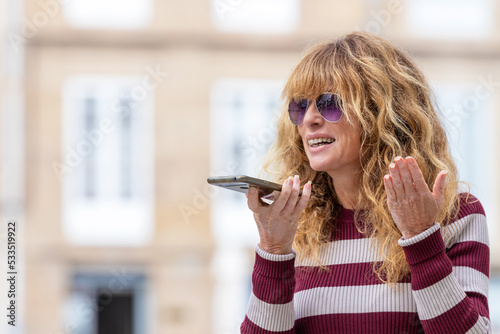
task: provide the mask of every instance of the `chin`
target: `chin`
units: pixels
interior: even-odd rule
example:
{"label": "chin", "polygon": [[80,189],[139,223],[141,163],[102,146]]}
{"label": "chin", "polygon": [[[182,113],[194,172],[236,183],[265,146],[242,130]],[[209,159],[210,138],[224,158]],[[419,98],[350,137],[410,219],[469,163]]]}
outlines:
{"label": "chin", "polygon": [[314,171],[321,172],[325,172],[331,169],[326,164],[322,163],[313,163],[309,162],[310,166]]}

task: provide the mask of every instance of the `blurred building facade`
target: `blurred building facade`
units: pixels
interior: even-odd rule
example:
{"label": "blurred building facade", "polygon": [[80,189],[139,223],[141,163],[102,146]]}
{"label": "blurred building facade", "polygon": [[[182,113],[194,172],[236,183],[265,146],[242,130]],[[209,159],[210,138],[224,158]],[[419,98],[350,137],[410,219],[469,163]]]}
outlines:
{"label": "blurred building facade", "polygon": [[[7,217],[7,192],[22,183],[22,213],[9,212],[23,222],[23,326],[26,333],[203,333],[236,333],[249,294],[256,230],[243,198],[207,187],[206,177],[217,174],[256,174],[255,167],[273,138],[273,119],[280,106],[280,88],[305,48],[316,42],[331,39],[354,30],[364,30],[383,35],[413,55],[435,89],[438,104],[452,125],[449,129],[462,177],[485,205],[491,228],[490,241],[499,237],[499,178],[494,174],[499,158],[497,133],[500,78],[500,7],[493,1],[466,2],[382,0],[370,1],[292,0],[258,1],[200,0],[178,1],[149,0],[105,1],[24,0],[22,25],[3,26],[0,60],[4,69],[0,84],[4,97],[12,80],[5,68],[16,58],[23,67],[19,85],[24,97],[15,110],[3,106],[2,130],[22,122],[21,169],[9,162],[12,142],[2,135],[2,223]],[[492,274],[500,273],[500,248],[492,243]],[[14,168],[22,171],[22,182],[8,187],[4,186]],[[14,1],[2,0],[2,8],[11,8]],[[24,117],[16,118],[13,113],[24,112]]]}

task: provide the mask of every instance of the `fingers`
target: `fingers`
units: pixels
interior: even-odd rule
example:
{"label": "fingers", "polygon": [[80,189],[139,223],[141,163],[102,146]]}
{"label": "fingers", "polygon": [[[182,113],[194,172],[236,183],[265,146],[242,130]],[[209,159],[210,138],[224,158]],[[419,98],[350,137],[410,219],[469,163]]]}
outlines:
{"label": "fingers", "polygon": [[294,212],[295,215],[299,215],[306,207],[310,197],[312,189],[311,182],[310,180],[309,182],[304,185],[301,197],[296,206]]}
{"label": "fingers", "polygon": [[[300,179],[298,175],[294,177],[290,177],[284,181],[279,195],[272,205],[272,211],[276,213],[281,213],[285,215],[293,215],[302,211],[307,205],[311,192],[311,182],[305,185],[299,201],[300,185]],[[269,205],[261,201],[259,197],[258,190],[254,188],[250,188],[247,195],[248,201],[247,200],[248,206],[252,211],[257,213],[263,208],[268,207]]]}
{"label": "fingers", "polygon": [[404,159],[398,156],[389,167],[389,170],[394,190],[398,199],[402,199],[408,197],[413,197],[418,193],[429,192],[429,188],[417,163],[413,157],[409,156]]}
{"label": "fingers", "polygon": [[[396,157],[393,164],[392,162],[389,166],[389,174],[384,176],[384,184],[389,200],[397,201],[409,197],[413,196],[418,193],[430,192],[429,188],[419,167],[416,161],[413,157],[408,156],[404,159],[401,157]],[[446,177],[447,171],[441,171],[436,178],[433,189],[433,195],[438,200],[444,200],[444,194]]]}
{"label": "fingers", "polygon": [[250,187],[250,188],[247,195],[247,203],[250,210],[254,212],[258,212],[261,207],[261,202],[260,202],[257,189],[253,187]]}
{"label": "fingers", "polygon": [[273,204],[274,209],[278,212],[281,212],[285,207],[286,206],[292,192],[292,189],[294,185],[294,182],[296,178],[298,179],[298,177],[294,178],[294,177],[290,176],[289,178],[285,180],[282,186],[281,193]]}
{"label": "fingers", "polygon": [[387,174],[387,175],[384,176],[384,185],[389,203],[391,204],[395,202],[397,202],[397,197],[394,189],[392,180],[391,176]]}
{"label": "fingers", "polygon": [[297,204],[298,195],[300,191],[300,179],[298,175],[294,175],[296,176],[291,180],[292,184],[292,188],[289,194],[289,196],[286,200],[285,204],[282,210],[284,214],[292,214]]}
{"label": "fingers", "polygon": [[407,157],[406,159],[407,165],[412,176],[413,183],[416,190],[417,191],[427,191],[429,190],[428,186],[420,169],[416,161],[413,157]]}
{"label": "fingers", "polygon": [[437,200],[439,207],[441,207],[444,201],[445,186],[446,182],[447,171],[445,170],[439,173],[436,178],[433,188],[433,195],[436,200]]}
{"label": "fingers", "polygon": [[398,168],[395,163],[391,163],[389,166],[389,172],[390,178],[394,192],[396,200],[403,199],[405,196],[404,192],[405,190],[403,183],[401,180],[400,172],[399,172]]}
{"label": "fingers", "polygon": [[[250,210],[257,213],[264,207],[271,206],[260,199],[259,192],[255,187],[250,187],[247,196],[248,200],[247,203]],[[281,192],[277,199],[273,202],[273,208],[277,209],[277,210],[281,211],[285,205],[291,191],[290,187],[293,181],[293,177],[290,177],[284,181]]]}
{"label": "fingers", "polygon": [[400,178],[403,185],[405,189],[405,195],[409,195],[415,192],[415,188],[414,188],[412,175],[407,165],[407,161],[412,157],[407,157],[407,159],[403,159],[402,157],[396,157],[395,159],[395,163],[399,172]]}

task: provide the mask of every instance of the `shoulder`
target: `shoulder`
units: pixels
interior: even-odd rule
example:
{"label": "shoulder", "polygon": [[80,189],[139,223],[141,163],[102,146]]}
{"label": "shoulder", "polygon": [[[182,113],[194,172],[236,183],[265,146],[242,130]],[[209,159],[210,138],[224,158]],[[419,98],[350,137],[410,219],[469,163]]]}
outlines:
{"label": "shoulder", "polygon": [[460,193],[459,196],[460,196],[459,205],[459,209],[458,216],[454,220],[460,219],[469,215],[474,214],[479,214],[485,216],[485,212],[483,207],[481,203],[478,198],[473,195],[469,193]]}
{"label": "shoulder", "polygon": [[481,243],[488,244],[488,236],[485,211],[479,199],[469,193],[461,193],[459,195],[458,212],[452,216],[446,224],[442,227],[442,232],[447,248],[456,243],[467,241],[476,241]]}

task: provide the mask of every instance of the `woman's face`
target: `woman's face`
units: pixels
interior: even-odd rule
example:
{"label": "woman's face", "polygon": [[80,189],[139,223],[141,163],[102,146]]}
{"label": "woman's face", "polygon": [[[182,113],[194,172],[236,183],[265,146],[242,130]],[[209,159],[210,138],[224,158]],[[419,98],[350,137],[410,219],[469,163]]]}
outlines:
{"label": "woman's face", "polygon": [[[298,126],[298,130],[303,142],[306,154],[309,160],[310,165],[313,170],[326,172],[333,177],[337,174],[353,173],[360,169],[361,128],[359,124],[351,125],[347,120],[344,114],[337,123],[332,123],[325,120],[317,110],[314,103],[310,103],[302,123]],[[316,144],[310,140],[320,138],[327,138],[327,142]]]}

